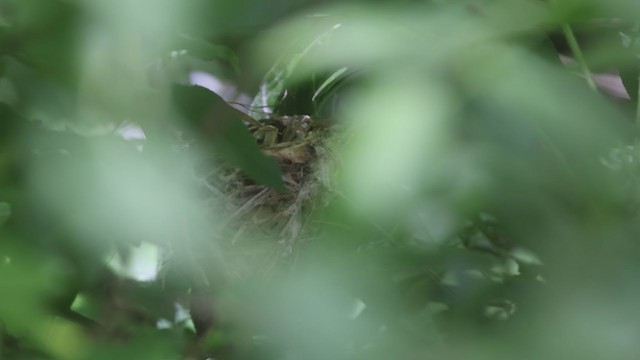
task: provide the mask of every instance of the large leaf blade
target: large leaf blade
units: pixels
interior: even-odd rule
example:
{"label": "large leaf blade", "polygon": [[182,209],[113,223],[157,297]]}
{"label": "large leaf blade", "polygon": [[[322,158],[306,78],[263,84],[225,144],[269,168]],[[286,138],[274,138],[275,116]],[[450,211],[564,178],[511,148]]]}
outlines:
{"label": "large leaf blade", "polygon": [[177,108],[194,128],[198,130],[218,155],[231,164],[241,169],[255,181],[282,191],[285,189],[280,170],[275,160],[262,153],[255,140],[246,127],[242,123],[248,116],[228,104],[218,95],[200,86],[193,86],[175,85],[173,89],[173,98]]}

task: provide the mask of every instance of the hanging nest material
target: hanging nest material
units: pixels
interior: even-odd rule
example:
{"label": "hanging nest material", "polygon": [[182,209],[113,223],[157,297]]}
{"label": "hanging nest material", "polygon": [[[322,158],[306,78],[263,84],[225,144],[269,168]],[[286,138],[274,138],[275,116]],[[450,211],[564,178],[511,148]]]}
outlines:
{"label": "hanging nest material", "polygon": [[241,268],[241,274],[235,274],[244,278],[252,273],[271,274],[280,263],[291,264],[295,258],[299,247],[307,237],[312,236],[309,223],[310,213],[327,203],[327,191],[331,186],[332,165],[334,157],[331,144],[331,136],[333,129],[326,120],[317,120],[307,116],[281,116],[260,121],[260,125],[250,125],[249,128],[264,153],[276,159],[282,171],[286,191],[282,192],[256,183],[236,168],[223,164],[218,170],[216,178],[209,182],[207,186],[217,188],[221,194],[227,216],[224,220],[224,227],[228,230],[221,241],[225,244],[225,255],[235,271]]}

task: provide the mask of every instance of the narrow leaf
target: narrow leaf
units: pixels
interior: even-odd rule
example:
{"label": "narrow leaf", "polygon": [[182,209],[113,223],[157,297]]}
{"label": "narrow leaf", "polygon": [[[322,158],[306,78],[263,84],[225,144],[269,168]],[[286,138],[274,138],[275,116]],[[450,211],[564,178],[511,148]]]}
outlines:
{"label": "narrow leaf", "polygon": [[343,67],[335,72],[324,81],[315,92],[312,98],[312,101],[315,101],[318,96],[330,85],[335,81],[348,69],[347,67]]}

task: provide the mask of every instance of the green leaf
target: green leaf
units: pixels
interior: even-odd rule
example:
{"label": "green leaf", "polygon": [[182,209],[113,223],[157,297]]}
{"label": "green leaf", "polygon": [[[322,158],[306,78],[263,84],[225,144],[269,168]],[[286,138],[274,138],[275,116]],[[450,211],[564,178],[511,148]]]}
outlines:
{"label": "green leaf", "polygon": [[0,201],[0,225],[1,225],[10,217],[11,213],[11,206],[8,202]]}
{"label": "green leaf", "polygon": [[347,67],[343,67],[335,72],[326,79],[319,87],[315,92],[312,98],[314,102],[318,96],[330,85],[338,79],[347,69]]}
{"label": "green leaf", "polygon": [[640,48],[639,43],[640,35],[637,28],[618,32],[619,42],[615,38],[611,40],[613,50],[615,50],[616,58],[616,62],[607,65],[611,68],[617,69],[625,89],[633,103],[637,103],[638,99],[638,84],[640,77],[640,64],[638,61],[638,55],[640,55]]}
{"label": "green leaf", "polygon": [[184,34],[179,37],[181,46],[189,53],[197,58],[208,61],[213,60],[223,60],[229,63],[233,68],[236,73],[240,73],[240,61],[235,53],[229,48],[225,46],[212,43],[205,40],[197,38]]}
{"label": "green leaf", "polygon": [[277,105],[286,89],[287,83],[302,60],[315,48],[322,45],[339,26],[334,25],[317,36],[307,45],[299,51],[293,51],[283,56],[277,62],[267,73],[264,77],[260,85],[259,92],[254,98],[251,104],[251,109],[259,109],[261,110],[250,113],[254,116],[260,116],[262,111],[272,109]]}
{"label": "green leaf", "polygon": [[547,37],[534,42],[530,47],[532,52],[536,54],[550,63],[556,65],[562,65],[560,58],[556,49],[552,41]]}
{"label": "green leaf", "polygon": [[243,124],[242,120],[249,120],[247,115],[229,105],[218,95],[202,87],[192,86],[175,85],[173,89],[173,99],[177,108],[194,128],[203,135],[207,142],[224,160],[246,172],[253,180],[284,192],[285,188],[280,170],[275,160],[262,153],[255,140],[248,130]]}
{"label": "green leaf", "polygon": [[619,68],[619,74],[626,90],[629,95],[631,100],[636,104],[638,100],[638,86],[640,78],[640,66],[636,66],[632,67]]}
{"label": "green leaf", "polygon": [[11,1],[4,5],[8,7],[2,11],[2,20],[7,27],[3,30],[2,52],[7,54],[24,64],[35,69],[39,73],[57,81],[70,85],[74,84],[77,79],[80,58],[78,48],[81,44],[82,37],[78,36],[84,26],[80,17],[82,12],[81,6],[76,2],[56,0],[50,1],[37,1]]}
{"label": "green leaf", "polygon": [[[326,82],[327,82],[331,79],[332,83],[323,90],[314,101],[315,101],[315,114],[321,114],[325,106],[329,101],[332,97],[336,96],[339,91],[346,86],[354,82],[357,78],[361,78],[368,71],[361,69],[352,69],[351,71],[340,73],[337,79],[333,79],[329,78]],[[344,69],[347,70],[346,66]]]}
{"label": "green leaf", "polygon": [[61,270],[49,256],[38,249],[28,245],[24,238],[13,238],[11,234],[4,232],[0,234],[1,241],[0,246],[0,292],[3,298],[0,304],[0,321],[6,328],[10,332],[18,336],[29,335],[29,329],[34,329],[47,323],[49,310],[46,305],[50,299],[59,293],[62,281]]}

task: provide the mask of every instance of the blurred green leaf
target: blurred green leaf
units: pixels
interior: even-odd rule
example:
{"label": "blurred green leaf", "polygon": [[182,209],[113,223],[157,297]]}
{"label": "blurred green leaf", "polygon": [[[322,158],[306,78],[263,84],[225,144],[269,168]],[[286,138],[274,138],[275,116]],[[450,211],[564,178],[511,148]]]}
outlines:
{"label": "blurred green leaf", "polygon": [[229,48],[223,45],[216,44],[184,34],[177,39],[176,48],[186,50],[190,55],[203,60],[223,60],[228,62],[239,75],[241,71],[240,66],[240,62],[236,54]]}
{"label": "blurred green leaf", "polygon": [[100,360],[125,359],[155,360],[153,359],[172,359],[179,358],[183,347],[183,339],[177,334],[173,332],[164,330],[165,331],[140,331],[136,336],[125,343],[120,343],[112,345],[102,344],[94,347],[90,358]]}
{"label": "blurred green leaf", "polygon": [[[316,48],[322,45],[333,33],[339,27],[339,23],[325,30],[309,43],[303,43],[303,48],[299,50],[293,50],[287,49],[285,53],[270,69],[264,77],[260,85],[258,93],[254,98],[251,104],[251,108],[258,109],[250,114],[257,118],[264,116],[264,113],[271,113],[286,92],[286,87],[301,61]],[[298,38],[290,47],[296,48],[300,47]]]}
{"label": "blurred green leaf", "polygon": [[3,295],[3,299],[0,303],[0,319],[11,335],[22,337],[27,336],[36,336],[47,323],[50,313],[47,302],[55,296],[60,289],[59,285],[65,281],[62,270],[54,260],[44,254],[34,253],[25,243],[21,243],[3,231],[0,235],[0,291]]}
{"label": "blurred green leaf", "polygon": [[633,103],[637,103],[638,99],[638,91],[639,89],[638,85],[640,81],[640,62],[636,69],[627,67],[619,70],[619,74],[621,78],[623,84],[629,96]]}
{"label": "blurred green leaf", "polygon": [[45,76],[56,79],[70,85],[77,81],[79,58],[80,33],[82,9],[79,3],[58,0],[48,1],[35,0],[25,1],[10,0],[3,2],[3,21],[9,25],[3,37],[3,49],[6,54],[35,69]]}
{"label": "blurred green leaf", "polygon": [[11,207],[9,203],[0,201],[0,225],[1,225],[10,217],[11,213]]}

